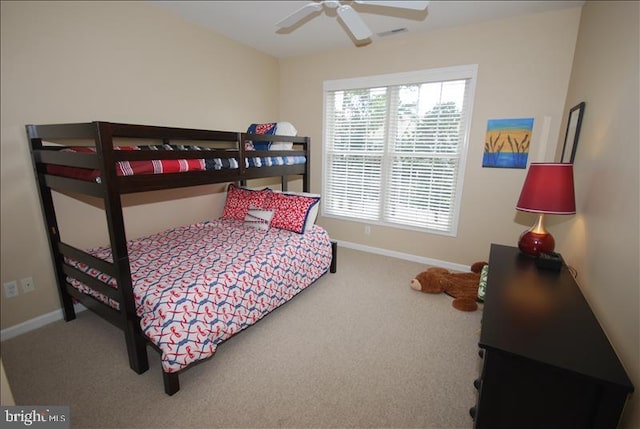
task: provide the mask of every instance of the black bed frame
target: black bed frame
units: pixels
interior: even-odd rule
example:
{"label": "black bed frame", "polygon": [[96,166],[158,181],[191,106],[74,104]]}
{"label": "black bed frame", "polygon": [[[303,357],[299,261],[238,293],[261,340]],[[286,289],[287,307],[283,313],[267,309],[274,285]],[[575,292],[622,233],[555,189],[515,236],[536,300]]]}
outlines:
{"label": "black bed frame", "polygon": [[[121,198],[122,194],[217,183],[238,182],[245,186],[248,179],[280,176],[282,190],[287,191],[288,176],[302,176],[303,192],[309,192],[310,167],[310,139],[306,137],[255,135],[245,133],[100,122],[42,125],[27,125],[26,127],[57,283],[65,321],[75,320],[74,299],[124,331],[130,367],[139,375],[149,369],[146,347],[147,343],[158,349],[142,332],[135,307]],[[59,232],[51,190],[94,196],[103,199],[113,259],[113,264],[95,257],[62,241]],[[115,162],[160,159],[185,159],[235,158],[240,168],[223,170],[129,176],[117,176]],[[136,138],[148,140],[160,140],[165,144],[181,144],[185,142],[196,142],[200,144],[225,145],[225,150],[190,151],[155,150],[151,151],[126,151],[114,150],[116,138]],[[47,174],[47,164],[51,164],[100,170],[101,183],[92,182]],[[250,168],[245,168],[245,157],[250,156],[289,156],[306,155],[306,164]],[[65,256],[86,264],[116,279],[119,288],[115,289],[64,263]],[[245,151],[246,141],[285,141],[294,143],[294,150],[282,151]],[[119,310],[77,290],[67,282],[67,277],[72,277],[119,303]],[[52,142],[79,141],[87,141],[96,148],[96,154],[64,152],[59,151],[65,146],[48,144]],[[179,391],[179,372],[168,373],[163,371],[164,390],[169,396]],[[332,241],[332,260],[330,272],[336,273],[337,243]]]}

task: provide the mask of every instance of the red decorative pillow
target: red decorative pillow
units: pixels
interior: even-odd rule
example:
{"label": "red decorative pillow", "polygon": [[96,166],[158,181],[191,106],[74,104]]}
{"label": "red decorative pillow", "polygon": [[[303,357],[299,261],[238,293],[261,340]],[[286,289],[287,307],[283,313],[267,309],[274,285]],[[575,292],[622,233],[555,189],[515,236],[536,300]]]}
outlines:
{"label": "red decorative pillow", "polygon": [[265,201],[267,195],[271,193],[270,189],[258,190],[252,190],[238,187],[231,183],[228,188],[227,195],[222,218],[244,221],[250,207],[263,208]]}
{"label": "red decorative pillow", "polygon": [[304,233],[307,219],[314,206],[319,202],[320,198],[286,194],[273,192],[269,192],[263,208],[275,210],[270,226],[276,228],[284,229],[299,233]]}

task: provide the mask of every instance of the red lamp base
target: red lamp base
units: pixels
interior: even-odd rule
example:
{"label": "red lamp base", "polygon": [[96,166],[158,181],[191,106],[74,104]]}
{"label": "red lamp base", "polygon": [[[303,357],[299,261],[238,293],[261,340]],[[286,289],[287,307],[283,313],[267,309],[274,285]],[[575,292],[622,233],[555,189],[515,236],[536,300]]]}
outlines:
{"label": "red lamp base", "polygon": [[536,257],[541,253],[548,253],[553,251],[555,247],[555,241],[552,235],[548,233],[538,233],[528,230],[522,233],[518,242],[518,246],[521,252],[528,255]]}

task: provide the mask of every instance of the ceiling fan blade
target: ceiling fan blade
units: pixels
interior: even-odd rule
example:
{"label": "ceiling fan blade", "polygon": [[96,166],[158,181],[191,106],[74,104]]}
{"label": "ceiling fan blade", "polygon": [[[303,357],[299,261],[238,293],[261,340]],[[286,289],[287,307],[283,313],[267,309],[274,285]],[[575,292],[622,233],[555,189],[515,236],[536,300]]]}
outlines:
{"label": "ceiling fan blade", "polygon": [[373,0],[369,1],[363,0],[355,0],[355,4],[371,5],[387,7],[391,7],[407,9],[416,10],[423,10],[427,8],[429,1],[413,1],[409,0],[405,1],[396,1],[392,0],[388,1],[377,1]]}
{"label": "ceiling fan blade", "polygon": [[353,35],[357,40],[364,40],[372,36],[372,32],[360,17],[358,13],[351,7],[347,5],[341,5],[337,10],[338,15]]}
{"label": "ceiling fan blade", "polygon": [[276,22],[276,26],[280,28],[286,28],[291,26],[295,24],[301,20],[307,17],[315,12],[320,11],[323,7],[321,3],[309,3],[291,14],[277,23]]}

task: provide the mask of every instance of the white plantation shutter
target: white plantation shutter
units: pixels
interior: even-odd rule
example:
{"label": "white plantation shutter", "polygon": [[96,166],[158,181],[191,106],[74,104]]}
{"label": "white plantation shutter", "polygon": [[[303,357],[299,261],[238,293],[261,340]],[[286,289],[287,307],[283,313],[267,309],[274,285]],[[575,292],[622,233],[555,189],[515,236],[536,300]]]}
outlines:
{"label": "white plantation shutter", "polygon": [[466,150],[476,66],[466,66],[445,69],[325,82],[324,206],[322,215],[394,226],[414,228],[452,235],[456,233]]}

